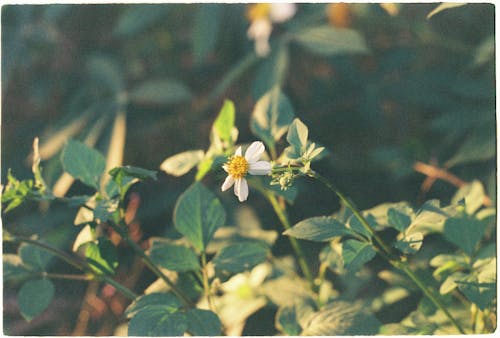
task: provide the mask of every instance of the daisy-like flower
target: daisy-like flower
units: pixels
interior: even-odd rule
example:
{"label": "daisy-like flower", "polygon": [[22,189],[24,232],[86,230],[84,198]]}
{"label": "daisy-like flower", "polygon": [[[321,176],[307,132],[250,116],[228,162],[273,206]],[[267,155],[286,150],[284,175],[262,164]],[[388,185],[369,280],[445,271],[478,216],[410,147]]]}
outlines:
{"label": "daisy-like flower", "polygon": [[271,171],[271,163],[266,161],[259,161],[265,149],[264,143],[257,141],[251,144],[247,149],[244,156],[242,156],[242,147],[238,147],[235,153],[222,168],[228,173],[228,175],[221,187],[222,191],[225,191],[234,185],[234,192],[240,202],[247,200],[249,191],[248,188],[248,184],[245,177],[248,173],[252,175],[268,175]]}

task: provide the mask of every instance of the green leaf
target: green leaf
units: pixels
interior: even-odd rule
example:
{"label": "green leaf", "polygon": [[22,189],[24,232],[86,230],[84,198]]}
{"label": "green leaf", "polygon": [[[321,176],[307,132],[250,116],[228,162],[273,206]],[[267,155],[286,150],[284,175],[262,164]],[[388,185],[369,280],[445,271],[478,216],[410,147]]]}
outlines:
{"label": "green leaf", "polygon": [[145,169],[137,167],[129,166],[122,166],[120,167],[116,167],[110,170],[109,173],[118,183],[118,177],[127,177],[136,178],[142,180],[146,179],[150,179],[157,180],[157,172],[155,171]]}
{"label": "green leaf", "polygon": [[455,272],[447,277],[443,283],[441,285],[439,291],[442,295],[450,293],[452,291],[457,288],[458,284],[455,281],[464,279],[465,275],[464,273],[460,272]]}
{"label": "green leaf", "polygon": [[187,319],[185,314],[181,312],[176,312],[172,313],[163,309],[153,308],[148,308],[137,313],[130,321],[128,327],[128,336],[182,336],[188,327]]}
{"label": "green leaf", "polygon": [[120,37],[127,37],[144,31],[152,26],[161,20],[165,19],[169,6],[164,5],[146,5],[142,4],[140,5],[136,5],[128,6],[121,14],[113,31],[113,35]]}
{"label": "green leaf", "polygon": [[132,89],[129,95],[131,101],[135,103],[143,104],[168,105],[188,101],[192,98],[192,93],[185,85],[175,80],[165,79],[159,80],[149,80],[144,82]]}
{"label": "green leaf", "polygon": [[55,288],[52,282],[47,279],[37,279],[28,281],[20,288],[18,295],[18,303],[21,314],[27,321],[29,321],[43,312],[51,302],[55,293]]}
{"label": "green leaf", "polygon": [[354,233],[351,229],[347,228],[344,224],[331,217],[319,216],[321,217],[314,217],[306,219],[298,223],[291,228],[284,232],[284,234],[301,239],[322,242],[330,241],[332,238],[351,235],[351,237]]}
{"label": "green leaf", "polygon": [[463,250],[471,257],[475,251],[477,245],[483,236],[486,229],[486,224],[476,219],[467,217],[461,218],[450,218],[445,221],[444,230],[444,234],[445,238]]}
{"label": "green leaf", "polygon": [[423,243],[423,239],[424,237],[422,233],[417,231],[413,231],[406,233],[399,241],[395,242],[394,247],[406,254],[415,254],[421,247]]}
{"label": "green leaf", "polygon": [[270,148],[274,148],[275,142],[281,138],[287,131],[289,126],[293,119],[295,114],[292,105],[286,96],[280,91],[277,86],[259,99],[256,104],[252,113],[250,125],[252,132]]}
{"label": "green leaf", "polygon": [[235,108],[233,102],[229,100],[225,100],[224,104],[219,113],[219,114],[214,123],[214,128],[216,132],[222,141],[227,142],[231,142],[231,133],[233,129],[235,122]]}
{"label": "green leaf", "polygon": [[[368,238],[371,238],[371,233],[366,229],[355,215],[352,215],[348,220],[348,225],[350,229]],[[372,229],[376,229],[378,226],[377,222],[374,216],[370,214],[363,213],[363,215],[365,219],[371,227]]]}
{"label": "green leaf", "polygon": [[193,29],[192,30],[192,43],[194,63],[198,65],[202,63],[210,53],[214,50],[216,43],[221,22],[219,18],[222,13],[224,8],[219,4],[197,4],[198,8],[194,17]]}
{"label": "green leaf", "polygon": [[352,240],[343,241],[342,246],[342,256],[344,261],[344,265],[346,269],[351,270],[357,270],[363,265],[368,262],[375,257],[376,252],[374,250],[371,244],[350,239]]}
{"label": "green leaf", "polygon": [[313,300],[309,298],[296,298],[292,305],[286,305],[279,308],[276,315],[276,319],[275,324],[278,329],[288,335],[294,336],[298,336],[302,331],[302,325],[307,325],[310,317],[316,311],[315,305]]}
{"label": "green leaf", "polygon": [[429,19],[435,15],[443,11],[451,8],[460,7],[466,5],[466,3],[451,3],[445,2],[440,4],[435,8],[427,15],[427,19]]}
{"label": "green leaf", "polygon": [[186,237],[197,250],[204,251],[208,243],[217,229],[225,223],[226,213],[220,202],[214,194],[200,183],[196,182],[191,186],[178,198],[174,211],[174,223],[177,230]]}
{"label": "green leaf", "polygon": [[221,335],[222,325],[218,316],[213,312],[209,310],[195,309],[190,309],[185,313],[187,318],[188,326],[187,331],[195,336],[217,336]]}
{"label": "green leaf", "polygon": [[472,302],[475,304],[482,310],[486,309],[491,302],[495,299],[496,291],[496,283],[492,282],[488,283],[479,283],[477,277],[470,275],[461,280],[456,280],[455,282],[458,286],[459,290]]}
{"label": "green leaf", "polygon": [[26,278],[32,274],[32,271],[26,266],[18,255],[10,254],[3,254],[2,258],[3,266],[3,277],[5,281],[14,280],[12,281],[22,280]]}
{"label": "green leaf", "polygon": [[200,269],[198,259],[194,252],[187,247],[173,244],[154,242],[150,250],[149,255],[155,264],[167,269],[180,272],[191,271],[195,271]]}
{"label": "green leaf", "polygon": [[411,219],[409,216],[398,210],[393,208],[391,208],[387,211],[388,223],[389,225],[397,230],[401,232],[405,231],[411,223]]}
{"label": "green leaf", "polygon": [[87,58],[86,68],[89,79],[92,84],[101,90],[112,93],[116,95],[124,89],[123,71],[118,67],[118,63],[116,59],[108,56],[98,55],[93,55]]}
{"label": "green leaf", "polygon": [[99,237],[96,244],[95,242],[87,243],[85,249],[85,256],[90,262],[93,269],[94,270],[99,273],[109,273],[113,274],[115,269],[118,265],[118,261],[116,248],[112,242],[108,239],[104,237]]}
{"label": "green leaf", "polygon": [[320,336],[355,335],[373,335],[377,334],[381,324],[376,317],[367,311],[367,307],[360,303],[355,303],[343,301],[337,301],[327,305],[313,315],[308,324],[300,335]]}
{"label": "green leaf", "polygon": [[80,142],[72,140],[69,140],[63,150],[61,157],[62,165],[64,170],[76,179],[80,180],[83,183],[96,189],[100,188],[99,187],[100,178],[105,170],[105,160],[101,153],[96,150],[91,148]]}
{"label": "green leaf", "polygon": [[294,147],[299,154],[303,153],[307,144],[308,134],[308,129],[306,125],[299,119],[295,118],[289,128],[288,133],[286,138],[289,144]]}
{"label": "green leaf", "polygon": [[130,318],[136,315],[138,312],[148,310],[160,310],[165,312],[172,313],[176,311],[182,307],[182,304],[178,298],[174,294],[170,293],[149,293],[151,294],[144,295],[138,298],[131,303],[125,311],[126,318]]}
{"label": "green leaf", "polygon": [[36,246],[26,243],[22,243],[19,248],[19,255],[23,263],[33,268],[38,271],[46,271],[47,268],[54,256],[53,254]]}
{"label": "green leaf", "polygon": [[324,56],[330,56],[340,54],[364,54],[370,52],[363,37],[355,30],[343,28],[337,28],[327,25],[320,26],[307,28],[295,34],[293,38],[297,42],[303,47],[310,51],[310,52]]}
{"label": "green leaf", "polygon": [[183,152],[172,156],[163,161],[161,165],[160,164],[160,169],[164,171],[168,174],[175,176],[182,176],[188,172],[199,163],[203,158],[204,154],[204,150],[193,150],[189,151]]}
{"label": "green leaf", "polygon": [[269,250],[268,248],[259,243],[254,243],[249,242],[245,243],[238,243],[224,248],[216,255],[212,261],[216,270],[225,273],[238,273],[247,270],[249,270],[258,264],[265,261]]}

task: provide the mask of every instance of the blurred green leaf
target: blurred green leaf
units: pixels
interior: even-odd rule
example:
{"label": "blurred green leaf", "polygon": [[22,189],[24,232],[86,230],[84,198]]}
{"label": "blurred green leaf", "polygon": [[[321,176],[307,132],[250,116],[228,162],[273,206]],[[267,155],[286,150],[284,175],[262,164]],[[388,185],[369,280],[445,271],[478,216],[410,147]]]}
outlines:
{"label": "blurred green leaf", "polygon": [[204,154],[204,150],[192,150],[176,154],[164,160],[160,166],[160,168],[168,174],[175,176],[182,176],[188,172],[199,163],[203,158]]}
{"label": "blurred green leaf", "polygon": [[87,59],[86,68],[88,75],[93,84],[110,91],[112,93],[116,94],[121,92],[125,86],[122,74],[123,74],[118,65],[118,61],[109,56],[101,55],[93,55]]}
{"label": "blurred green leaf", "polygon": [[423,243],[423,239],[424,237],[422,233],[417,231],[411,231],[404,234],[399,240],[395,242],[394,247],[406,254],[415,254],[421,247]]}
{"label": "blurred green leaf", "polygon": [[276,87],[259,99],[254,107],[251,118],[250,127],[254,135],[261,139],[269,148],[274,148],[275,142],[281,138],[287,131],[290,124],[291,124],[295,114],[292,105],[286,96]]}
{"label": "blurred green leaf", "polygon": [[209,310],[195,309],[186,310],[186,316],[188,324],[187,330],[194,336],[217,336],[221,335],[222,325],[217,315],[213,312]]}
{"label": "blurred green leaf", "polygon": [[113,274],[115,269],[118,265],[118,260],[116,247],[114,245],[110,240],[104,237],[99,237],[97,242],[90,242],[85,245],[85,257],[89,260],[93,270],[98,273],[102,273],[106,274],[109,273]]}
{"label": "blurred green leaf", "polygon": [[163,79],[157,80],[148,80],[131,89],[129,96],[130,100],[135,103],[144,104],[166,105],[175,104],[188,101],[192,98],[192,94],[188,87],[181,83],[175,80]]}
{"label": "blurred green leaf", "polygon": [[229,100],[225,100],[224,104],[219,113],[214,123],[214,128],[221,140],[225,142],[231,142],[231,133],[234,127],[235,121],[235,110],[234,103]]}
{"label": "blurred green leaf", "polygon": [[109,173],[116,181],[119,176],[126,176],[143,180],[146,179],[151,179],[155,180],[157,179],[156,175],[156,171],[149,170],[137,167],[129,166],[120,166],[122,167],[117,167],[110,170]]}
{"label": "blurred green leaf", "polygon": [[38,271],[46,271],[47,268],[51,261],[55,256],[49,252],[31,244],[23,243],[19,248],[19,255],[24,263]]}
{"label": "blurred green leaf", "polygon": [[76,179],[80,180],[83,183],[96,189],[98,189],[100,180],[105,168],[105,160],[101,153],[96,150],[91,148],[80,142],[72,140],[69,140],[63,150],[61,156],[61,160],[63,167],[63,169]]}
{"label": "blurred green leaf", "polygon": [[401,232],[405,231],[411,223],[411,217],[402,212],[394,208],[391,208],[387,210],[388,224],[397,230]]}
{"label": "blurred green leaf", "polygon": [[258,264],[264,262],[266,259],[269,249],[260,243],[255,243],[248,242],[242,243],[234,244],[224,248],[216,255],[212,261],[215,266],[216,271],[219,271],[223,273],[238,273],[247,270],[249,270]]}
{"label": "blurred green leaf", "polygon": [[381,324],[376,317],[367,311],[367,307],[360,303],[356,303],[343,301],[336,301],[325,306],[312,317],[307,325],[301,335],[320,336],[353,335],[373,335],[377,334]]}
{"label": "blurred green leaf", "polygon": [[427,19],[429,19],[435,15],[441,12],[451,8],[460,7],[466,5],[466,3],[457,3],[443,2],[435,8],[427,15]]}
{"label": "blurred green leaf", "polygon": [[461,200],[465,200],[465,209],[467,214],[471,215],[479,209],[483,205],[486,195],[482,184],[479,180],[474,180],[474,181],[462,187],[456,192],[451,201],[452,204],[458,204]]}
{"label": "blurred green leaf", "polygon": [[445,238],[463,250],[471,257],[474,253],[477,245],[483,236],[486,228],[485,223],[470,217],[465,217],[459,218],[453,217],[455,218],[450,218],[445,221],[444,230],[444,234]]}
{"label": "blurred green leaf", "polygon": [[13,281],[22,280],[26,278],[32,274],[32,272],[24,263],[18,255],[10,254],[3,254],[2,258],[3,266],[3,278],[5,282],[13,280]]}
{"label": "blurred green leaf", "polygon": [[[368,238],[371,238],[371,234],[363,225],[358,218],[354,215],[353,215],[349,218],[347,223],[350,229]],[[373,229],[377,229],[378,225],[376,220],[374,216],[363,211],[363,215],[365,219],[371,227]]]}
{"label": "blurred green leaf", "polygon": [[141,296],[135,300],[129,305],[125,311],[126,318],[130,318],[134,316],[139,312],[145,310],[160,310],[172,313],[182,307],[182,304],[178,298],[174,294],[170,293],[152,293],[145,295]]}
{"label": "blurred green leaf", "polygon": [[306,125],[299,119],[295,118],[289,127],[286,139],[291,146],[293,146],[298,153],[301,154],[305,151],[305,148],[307,144],[308,136],[308,129]]}
{"label": "blurred green leaf", "polygon": [[35,317],[42,313],[47,308],[51,302],[55,293],[55,288],[52,282],[47,279],[37,279],[28,281],[20,288],[18,295],[18,304],[22,315],[27,321],[31,321]]}
{"label": "blurred green leaf", "polygon": [[495,35],[491,35],[484,39],[479,45],[476,49],[474,53],[474,66],[480,66],[489,61],[494,60],[495,54]]}
{"label": "blurred green leaf", "polygon": [[185,314],[181,312],[176,312],[172,313],[168,310],[159,308],[146,308],[133,316],[128,325],[128,335],[131,336],[182,336],[188,327],[187,319]]}
{"label": "blurred green leaf", "polygon": [[369,50],[363,37],[355,30],[343,28],[336,28],[325,24],[324,26],[310,27],[294,34],[293,39],[298,42],[301,46],[314,53],[325,56],[330,56],[340,54],[349,54],[368,53]]}
{"label": "blurred green leaf", "polygon": [[455,272],[448,276],[441,285],[439,291],[441,295],[447,294],[456,289],[458,285],[456,282],[458,280],[463,280],[466,275],[462,272]]}
{"label": "blurred green leaf", "polygon": [[274,88],[282,88],[285,79],[287,74],[289,63],[289,53],[287,45],[284,43],[273,45],[271,45],[271,54],[264,59],[257,70],[252,92],[255,99],[259,99]]}
{"label": "blurred green leaf", "polygon": [[184,246],[166,243],[155,242],[154,241],[149,253],[150,258],[158,265],[162,267],[170,270],[183,272],[186,271],[196,271],[200,269],[198,259],[194,252],[188,248]]}
{"label": "blurred green leaf", "polygon": [[488,160],[494,158],[496,154],[495,133],[492,125],[487,127],[475,129],[467,135],[464,142],[453,157],[446,162],[446,166],[449,167],[461,164]]}
{"label": "blurred green leaf", "polygon": [[142,4],[136,5],[127,6],[120,16],[112,34],[118,37],[127,37],[144,31],[152,26],[161,20],[165,19],[167,13],[169,9],[169,6],[162,4]]}
{"label": "blurred green leaf", "polygon": [[198,65],[204,62],[209,53],[210,53],[214,50],[217,40],[221,21],[219,20],[224,8],[219,4],[197,4],[197,10],[194,16],[194,20],[192,32],[192,43],[194,63]]}
{"label": "blurred green leaf", "polygon": [[324,242],[329,241],[335,237],[352,236],[356,234],[344,224],[331,217],[322,216],[320,217],[314,217],[306,219],[296,224],[291,228],[285,231],[283,235],[288,235],[294,237],[313,241]]}
{"label": "blurred green leaf", "polygon": [[186,237],[197,250],[204,251],[208,243],[212,238],[216,230],[225,223],[226,215],[223,207],[220,202],[214,194],[199,182],[194,182],[178,199],[174,211],[174,223],[177,230]]}
{"label": "blurred green leaf", "polygon": [[355,240],[350,239],[343,242],[342,245],[342,255],[344,263],[346,269],[355,271],[362,267],[366,263],[375,257],[376,252],[374,250],[371,244],[366,242],[362,242]]}

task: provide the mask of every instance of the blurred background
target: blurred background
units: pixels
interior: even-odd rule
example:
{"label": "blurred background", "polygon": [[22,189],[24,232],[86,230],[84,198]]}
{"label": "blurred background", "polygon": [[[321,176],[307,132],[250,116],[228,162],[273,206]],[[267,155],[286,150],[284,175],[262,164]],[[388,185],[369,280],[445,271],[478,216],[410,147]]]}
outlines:
{"label": "blurred background", "polygon": [[[85,192],[85,187],[62,174],[59,158],[66,139],[74,138],[93,146],[107,156],[108,163],[120,163],[158,170],[164,159],[181,151],[207,148],[211,126],[225,98],[235,101],[239,142],[254,141],[248,122],[256,100],[278,83],[290,100],[298,117],[309,126],[309,137],[326,147],[330,154],[315,166],[330,178],[363,209],[385,202],[407,201],[416,206],[434,197],[447,203],[460,183],[480,179],[492,201],[496,200],[496,158],[494,5],[490,4],[469,4],[427,16],[439,4],[357,4],[298,4],[292,19],[273,25],[268,56],[255,55],[254,42],[246,35],[253,18],[248,4],[64,5],[8,5],[2,7],[2,184],[10,167],[18,179],[31,177],[30,154],[34,137],[39,136],[43,171],[47,184],[62,196]],[[4,333],[11,335],[113,335],[121,322],[124,303],[101,289],[92,290],[85,282],[56,281],[57,297],[45,313],[28,324],[19,314],[15,298],[16,283],[4,282]],[[192,183],[193,173],[177,179],[160,172],[158,181],[138,184],[131,190],[129,210],[141,239],[172,233],[171,217],[176,198]],[[27,204],[2,217],[3,227],[19,234],[36,234],[69,251],[78,229],[72,225],[77,210],[58,205],[39,205]],[[360,53],[318,47],[292,41],[283,46],[287,36],[319,25],[356,31],[365,42],[368,52]],[[331,213],[339,209],[339,202],[319,185],[300,181],[298,197],[290,211],[293,222],[310,216]],[[235,222],[241,207],[255,210],[264,229],[275,229],[276,217],[256,192],[243,207],[231,194],[219,194],[231,222]],[[267,334],[274,328],[273,310],[265,308],[249,319],[243,334]],[[130,286],[139,292],[155,279],[145,270]],[[291,253],[287,239],[280,236],[272,252],[278,256]],[[219,172],[204,178],[204,183],[218,193],[223,174]],[[122,274],[133,265],[132,255],[121,251]],[[321,246],[303,243],[310,257],[316,257]],[[4,253],[16,251],[14,247],[4,243]],[[398,314],[386,314],[387,321]]]}

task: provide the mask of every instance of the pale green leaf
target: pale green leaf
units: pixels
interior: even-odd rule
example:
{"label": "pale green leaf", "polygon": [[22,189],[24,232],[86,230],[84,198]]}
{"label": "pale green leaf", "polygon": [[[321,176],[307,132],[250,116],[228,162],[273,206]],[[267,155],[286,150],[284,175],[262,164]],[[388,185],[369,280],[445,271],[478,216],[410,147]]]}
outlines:
{"label": "pale green leaf", "polygon": [[18,255],[10,254],[3,254],[2,260],[3,264],[3,275],[4,281],[15,280],[21,280],[29,276],[33,272],[26,266]]}
{"label": "pale green leaf", "polygon": [[298,223],[291,228],[284,232],[284,234],[301,239],[322,242],[330,241],[332,239],[336,237],[340,237],[354,234],[354,232],[343,224],[332,217],[320,216],[322,217],[314,217],[306,219]]}
{"label": "pale green leaf", "polygon": [[187,173],[201,161],[204,155],[204,150],[192,150],[190,151],[183,152],[172,156],[163,161],[161,165],[160,164],[160,169],[164,171],[168,174],[175,176],[181,176]]}
{"label": "pale green leaf", "polygon": [[301,153],[304,151],[307,144],[308,134],[308,129],[306,125],[299,119],[295,118],[289,128],[288,133],[286,138],[289,144],[294,147],[297,152]]}
{"label": "pale green leaf", "polygon": [[225,100],[223,106],[220,111],[219,114],[214,123],[214,128],[221,140],[227,142],[231,141],[231,133],[233,129],[235,121],[235,108],[233,102],[229,100]]}

